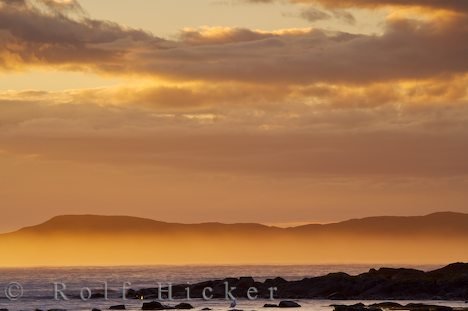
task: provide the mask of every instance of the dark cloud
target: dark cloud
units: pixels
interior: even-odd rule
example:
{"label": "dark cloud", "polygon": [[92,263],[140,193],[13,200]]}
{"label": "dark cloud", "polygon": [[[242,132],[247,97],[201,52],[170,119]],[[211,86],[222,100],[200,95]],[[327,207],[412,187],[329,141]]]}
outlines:
{"label": "dark cloud", "polygon": [[334,17],[343,21],[351,25],[356,23],[356,21],[355,17],[351,13],[344,10],[334,9],[336,10],[332,10],[332,13]]}
{"label": "dark cloud", "polygon": [[148,47],[156,47],[163,41],[141,30],[129,29],[108,21],[100,21],[81,16],[77,19],[61,14],[54,14],[62,10],[82,11],[80,5],[75,1],[64,3],[48,0],[39,1],[53,11],[43,10],[39,6],[29,2],[17,0],[3,0],[0,9],[0,52],[12,56],[10,62],[15,62],[19,65],[26,64],[37,64],[41,65],[54,64],[72,65],[83,64],[92,66],[102,61],[104,67],[111,67],[120,62],[129,49],[143,43]]}
{"label": "dark cloud", "polygon": [[315,22],[316,21],[330,19],[332,16],[326,12],[323,11],[313,7],[309,7],[307,8],[302,10],[300,14],[301,17],[311,22]]}
{"label": "dark cloud", "polygon": [[[7,4],[0,7],[0,64],[11,67],[31,64],[67,66],[76,70],[81,65],[87,70],[125,74],[135,73],[181,80],[236,81],[263,83],[308,84],[317,82],[356,83],[405,79],[425,79],[431,77],[465,73],[468,69],[467,16],[457,15],[447,18],[425,20],[389,19],[383,35],[356,35],[318,30],[303,31],[297,30],[265,32],[242,29],[189,30],[181,33],[180,39],[176,41],[163,40],[141,30],[129,29],[111,22],[95,20],[85,17],[77,19],[65,15],[48,13],[29,5],[22,7]],[[341,10],[332,14],[347,14]]]}
{"label": "dark cloud", "polygon": [[320,30],[298,33],[273,34],[254,40],[239,40],[201,46],[181,45],[172,49],[137,53],[135,57],[143,61],[135,63],[134,70],[143,72],[160,74],[177,79],[235,80],[262,83],[283,82],[306,84],[320,81],[329,82],[365,83],[375,81],[406,79],[421,79],[448,74],[465,73],[468,69],[468,61],[466,57],[468,50],[466,22],[467,17],[459,17],[446,21],[417,21],[402,19],[389,21],[383,35],[353,35],[345,33],[328,33]]}
{"label": "dark cloud", "polygon": [[310,6],[305,8],[301,9],[299,16],[300,17],[312,23],[317,21],[324,20],[328,20],[332,18],[336,18],[337,19],[345,22],[349,24],[355,24],[356,21],[353,15],[345,10],[337,9],[326,11],[318,9],[312,6]]}

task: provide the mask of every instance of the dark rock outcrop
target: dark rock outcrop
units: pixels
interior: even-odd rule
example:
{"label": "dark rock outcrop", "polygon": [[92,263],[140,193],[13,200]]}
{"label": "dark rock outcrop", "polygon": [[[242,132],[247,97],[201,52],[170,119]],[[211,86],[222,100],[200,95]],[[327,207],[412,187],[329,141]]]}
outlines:
{"label": "dark rock outcrop", "polygon": [[[358,304],[348,305],[343,305],[335,304],[330,306],[332,306],[334,307],[334,311],[366,311],[370,310],[365,305],[361,303],[356,303]],[[375,310],[377,310],[376,308]],[[380,310],[379,308],[378,310]]]}
{"label": "dark rock outcrop", "polygon": [[435,305],[430,305],[418,303],[408,303],[410,304],[406,304],[404,307],[405,310],[418,311],[452,311],[453,309],[452,307]]}
{"label": "dark rock outcrop", "polygon": [[165,305],[164,305],[157,301],[151,301],[153,302],[143,303],[142,310],[164,310],[169,309],[171,308]]}
{"label": "dark rock outcrop", "polygon": [[187,310],[195,308],[190,304],[188,303],[180,303],[175,306],[173,306],[165,305],[157,301],[151,301],[153,302],[143,303],[142,310],[171,310],[175,309],[182,310]]}
{"label": "dark rock outcrop", "polygon": [[[202,298],[202,291],[209,286],[212,290],[213,298],[225,298],[225,283],[227,282],[230,288],[237,287],[232,292],[237,298],[246,298],[249,288],[254,287],[258,290],[258,298],[270,298],[270,288],[275,287],[274,297],[280,299],[324,299],[347,300],[420,300],[440,299],[445,300],[458,300],[465,301],[468,297],[468,263],[455,263],[434,271],[426,272],[413,269],[401,269],[388,268],[372,269],[368,272],[353,276],[345,273],[332,273],[322,276],[293,281],[287,281],[281,278],[268,279],[264,282],[259,282],[250,277],[236,278],[228,278],[221,280],[207,281],[191,285],[174,285],[173,290],[173,298],[186,298],[186,287],[190,288],[191,298]],[[148,288],[150,289],[128,290],[127,297],[138,299],[142,297],[146,299],[158,297],[158,288]]]}
{"label": "dark rock outcrop", "polygon": [[178,304],[173,308],[178,309],[184,309],[182,310],[192,309],[194,308],[191,304],[187,303],[180,303]]}
{"label": "dark rock outcrop", "polygon": [[279,305],[279,308],[297,308],[302,306],[293,301],[286,300],[284,301],[280,301]]}
{"label": "dark rock outcrop", "polygon": [[388,309],[396,309],[403,308],[403,305],[400,304],[395,302],[380,302],[382,303],[377,303],[369,305],[369,307],[377,308]]}
{"label": "dark rock outcrop", "polygon": [[453,311],[454,309],[447,306],[431,305],[419,303],[410,303],[403,305],[393,302],[385,302],[381,303],[378,303],[367,306],[361,303],[356,304],[352,305],[331,305],[334,307],[334,311],[374,311],[391,310],[428,311]]}

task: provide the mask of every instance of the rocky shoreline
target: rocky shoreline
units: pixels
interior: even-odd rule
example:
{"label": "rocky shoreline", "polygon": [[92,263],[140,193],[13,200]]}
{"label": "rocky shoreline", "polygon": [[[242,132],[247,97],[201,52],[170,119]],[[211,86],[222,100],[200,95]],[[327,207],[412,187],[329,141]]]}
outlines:
{"label": "rocky shoreline", "polygon": [[[442,268],[426,272],[413,269],[397,268],[388,268],[372,269],[367,272],[355,276],[340,272],[294,281],[288,281],[279,277],[260,282],[251,277],[230,278],[202,282],[194,284],[184,284],[174,285],[170,287],[134,289],[127,290],[125,298],[142,300],[141,310],[182,310],[197,309],[203,311],[210,311],[208,300],[205,306],[194,307],[189,303],[180,301],[172,303],[167,299],[169,292],[173,299],[187,300],[187,293],[190,293],[190,298],[203,298],[207,288],[211,299],[225,299],[229,291],[229,300],[242,299],[250,299],[249,295],[255,294],[255,299],[262,299],[265,305],[259,305],[260,309],[279,308],[301,308],[300,299],[349,300],[360,301],[368,300],[387,301],[365,305],[361,303],[348,305],[344,304],[331,304],[335,311],[468,311],[468,307],[456,307],[419,303],[411,303],[403,304],[394,301],[411,300],[422,301],[427,300],[464,301],[468,304],[468,263],[453,263]],[[127,310],[127,306],[123,304],[110,306],[108,310]],[[101,299],[105,297],[101,293],[91,296],[91,299]],[[274,289],[274,299],[265,303],[265,299],[272,299],[272,289]],[[232,308],[225,310],[234,311],[243,311],[235,309],[235,303]],[[67,311],[60,309],[51,309],[47,311]],[[102,311],[96,308],[91,311]],[[0,311],[10,311],[1,308]]]}
{"label": "rocky shoreline", "polygon": [[464,311],[468,310],[468,308],[454,308],[447,306],[436,305],[417,303],[409,303],[404,305],[394,302],[383,302],[367,305],[367,306],[362,303],[359,303],[351,305],[345,305],[335,304],[331,305],[334,309],[334,311],[387,311],[391,310],[396,311]]}
{"label": "rocky shoreline", "polygon": [[[288,281],[279,277],[261,282],[255,281],[253,277],[230,278],[202,282],[190,285],[185,284],[171,286],[173,298],[186,299],[188,289],[192,298],[203,298],[204,290],[209,287],[212,298],[225,298],[227,284],[236,298],[247,298],[251,288],[255,288],[257,297],[265,299],[271,298],[272,288],[274,289],[274,299],[320,299],[343,300],[447,300],[468,301],[468,263],[454,263],[436,270],[427,272],[414,269],[396,268],[388,268],[372,269],[368,272],[354,276],[339,272],[311,278],[307,278],[297,281]],[[145,288],[137,290],[133,289],[127,290],[127,297],[135,299],[159,299],[159,288]],[[167,292],[167,287],[161,292]]]}
{"label": "rocky shoreline", "polygon": [[[468,307],[453,308],[448,306],[419,303],[409,303],[404,305],[396,302],[381,302],[368,305],[364,305],[363,303],[358,303],[350,305],[338,304],[331,304],[330,307],[334,307],[334,311],[468,311]],[[188,310],[195,309],[195,307],[188,303],[182,303],[172,306],[156,301],[152,301],[150,302],[143,302],[141,310],[151,310],[155,311],[170,310]],[[297,302],[289,300],[284,300],[279,302],[279,304],[265,304],[262,308],[301,308],[302,306]],[[126,305],[122,304],[111,306],[106,310],[127,310]],[[199,307],[196,309],[203,311],[212,311],[212,309],[207,307]],[[46,311],[68,311],[65,309],[50,309]],[[239,309],[231,308],[227,311],[245,311]],[[92,311],[102,311],[101,309],[93,308]],[[1,308],[0,311],[8,311],[10,310]],[[44,311],[40,309],[35,309],[35,311]],[[130,308],[133,310],[136,308]]]}

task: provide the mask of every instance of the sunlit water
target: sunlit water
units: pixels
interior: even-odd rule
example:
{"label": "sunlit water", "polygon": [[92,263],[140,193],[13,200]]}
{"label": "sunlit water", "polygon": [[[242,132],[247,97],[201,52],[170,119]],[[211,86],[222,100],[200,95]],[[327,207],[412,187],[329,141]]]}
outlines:
{"label": "sunlit water", "polygon": [[[339,271],[351,274],[358,274],[367,271],[371,268],[379,268],[379,265],[327,265],[321,266],[312,266],[165,266],[143,267],[102,267],[0,269],[0,308],[6,308],[12,311],[43,309],[90,310],[95,307],[104,310],[115,304],[125,304],[128,310],[140,310],[143,302],[138,300],[131,300],[123,301],[121,297],[124,282],[129,282],[131,288],[136,289],[150,287],[156,287],[159,282],[163,284],[171,283],[176,284],[194,283],[206,280],[221,279],[229,277],[251,276],[260,281],[279,276],[289,280],[297,280],[307,277],[317,276]],[[94,299],[85,302],[78,298],[81,287],[89,287],[93,293],[100,293],[104,287],[103,282],[107,283],[110,300]],[[331,310],[330,304],[340,302],[325,300],[299,300],[303,311],[324,310]],[[215,300],[205,301],[194,299],[189,302],[198,309],[209,307],[215,311],[228,310],[229,302],[222,300]],[[18,282],[23,288],[23,296],[15,301],[9,300],[5,291],[12,282]],[[251,301],[245,300],[239,300],[237,308],[247,311],[260,309],[268,301],[262,300]],[[59,282],[67,285],[65,292],[70,301],[54,300],[54,282]],[[425,303],[441,304],[456,307],[466,307],[465,302],[426,301]],[[427,270],[438,268],[437,266],[417,266],[418,269]],[[13,294],[17,295],[19,290],[13,290]],[[178,302],[167,302],[173,305]],[[354,301],[346,301],[347,305]]]}

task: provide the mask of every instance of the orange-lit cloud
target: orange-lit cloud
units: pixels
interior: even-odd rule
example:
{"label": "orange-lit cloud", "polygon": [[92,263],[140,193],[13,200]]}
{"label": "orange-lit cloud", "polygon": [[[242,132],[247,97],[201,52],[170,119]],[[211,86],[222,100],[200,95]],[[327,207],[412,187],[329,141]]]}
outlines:
{"label": "orange-lit cloud", "polygon": [[247,81],[254,83],[276,83],[305,84],[317,82],[337,82],[358,83],[404,79],[422,79],[435,76],[465,73],[468,67],[465,55],[468,47],[465,41],[467,16],[454,14],[448,18],[439,18],[422,21],[399,18],[388,19],[384,34],[378,36],[360,35],[319,30],[267,32],[244,29],[189,30],[182,32],[180,40],[165,40],[140,30],[126,28],[114,23],[47,12],[30,4],[14,5],[4,2],[0,10],[1,50],[3,68],[11,69],[28,65],[51,66],[73,70],[90,70],[111,74],[140,74],[174,80]]}

